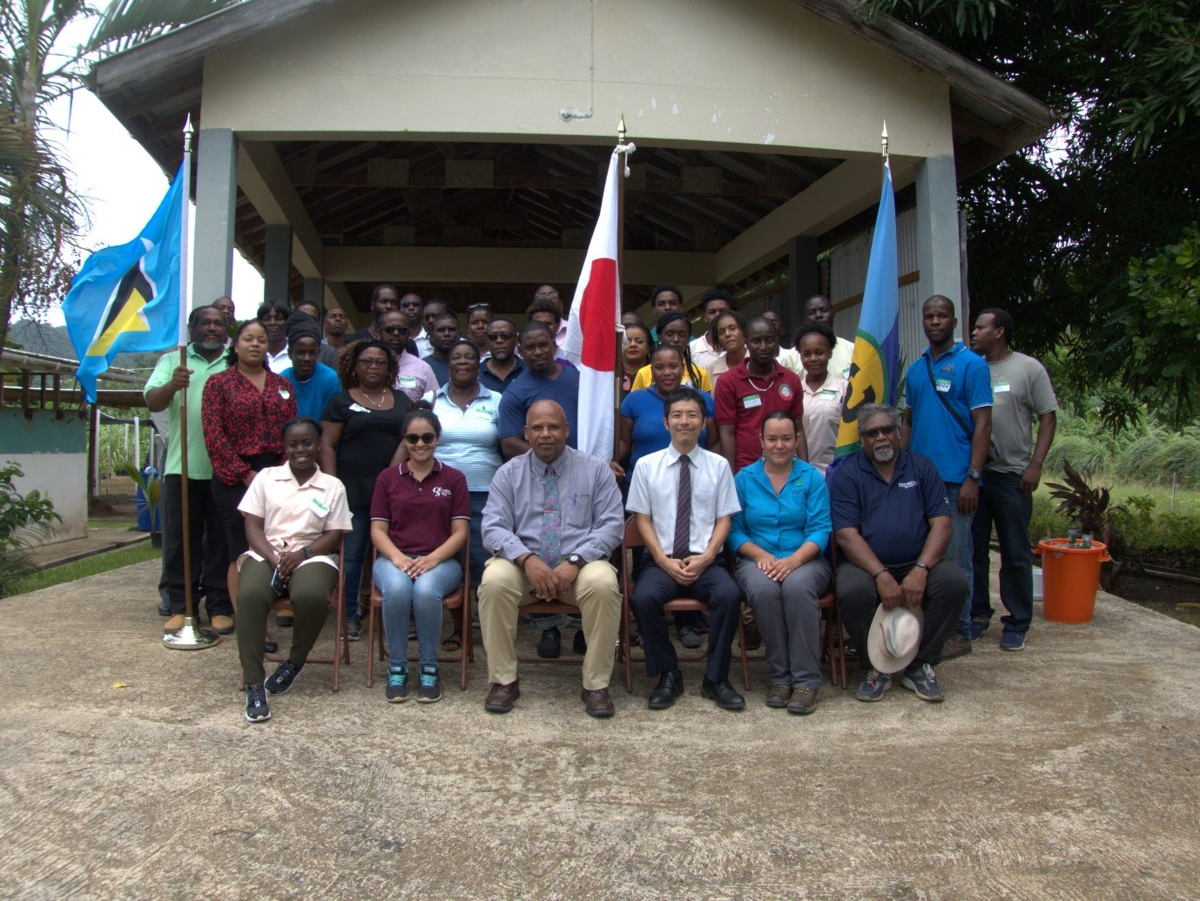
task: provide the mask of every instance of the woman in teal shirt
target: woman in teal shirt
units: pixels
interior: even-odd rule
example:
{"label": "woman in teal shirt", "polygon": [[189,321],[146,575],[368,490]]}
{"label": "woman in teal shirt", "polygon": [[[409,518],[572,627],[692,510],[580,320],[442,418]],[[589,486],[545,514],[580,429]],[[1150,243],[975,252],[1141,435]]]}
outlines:
{"label": "woman in teal shirt", "polygon": [[775,411],[764,418],[760,435],[764,457],[739,471],[734,480],[742,510],[733,516],[728,543],[738,556],[735,577],[753,611],[763,638],[772,684],[765,701],[768,707],[787,708],[790,714],[808,714],[814,710],[822,677],[819,668],[820,618],[819,599],[829,587],[832,572],[823,554],[832,532],[829,499],[823,476],[811,465],[795,457],[798,437],[794,421],[785,411]]}

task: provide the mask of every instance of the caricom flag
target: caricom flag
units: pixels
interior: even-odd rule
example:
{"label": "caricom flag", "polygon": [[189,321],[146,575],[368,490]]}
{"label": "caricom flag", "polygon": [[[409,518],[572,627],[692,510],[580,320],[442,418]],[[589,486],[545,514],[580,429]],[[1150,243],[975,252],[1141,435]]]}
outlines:
{"label": "caricom flag", "polygon": [[177,343],[180,306],[180,259],[183,198],[182,164],[157,210],[137,238],[127,244],[103,248],[93,253],[76,274],[62,306],[69,334],[80,363],[76,373],[88,401],[95,404],[97,380],[118,353],[160,351]]}
{"label": "caricom flag", "polygon": [[871,247],[859,323],[856,333],[849,378],[850,385],[843,407],[834,454],[839,457],[855,452],[859,447],[857,409],[864,403],[896,404],[899,376],[899,291],[895,204],[889,165],[885,162],[883,168],[883,185]]}

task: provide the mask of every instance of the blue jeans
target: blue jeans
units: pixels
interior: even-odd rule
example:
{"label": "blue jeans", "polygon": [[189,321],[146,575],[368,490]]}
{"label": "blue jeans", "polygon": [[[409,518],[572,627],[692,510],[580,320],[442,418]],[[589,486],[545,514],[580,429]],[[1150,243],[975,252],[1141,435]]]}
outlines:
{"label": "blue jeans", "polygon": [[[951,507],[951,536],[944,558],[956,564],[966,576],[969,588],[973,583],[973,562],[974,556],[972,530],[973,514],[961,514],[958,509],[958,500],[961,483],[950,483],[946,482],[945,486]],[[972,616],[972,593],[968,591],[963,608],[954,627],[954,631],[966,638],[970,638],[970,627]]]}
{"label": "blue jeans", "polygon": [[352,519],[352,530],[344,538],[344,551],[345,559],[343,563],[346,620],[359,620],[359,594],[364,558],[369,546],[370,510],[369,506],[353,506],[350,508]]}
{"label": "blue jeans", "polygon": [[437,649],[441,636],[443,616],[443,598],[454,590],[462,578],[462,565],[456,558],[444,561],[414,580],[382,556],[377,556],[373,568],[374,579],[382,597],[382,617],[389,653],[390,667],[406,667],[410,616],[416,621],[420,666],[437,666]]}
{"label": "blue jeans", "polygon": [[1000,599],[1009,614],[1001,618],[1005,632],[1027,633],[1032,617],[1033,596],[1032,577],[1032,556],[1029,533],[1032,510],[1032,497],[1019,491],[1020,474],[987,472],[980,491],[979,507],[974,519],[974,582],[972,598],[972,618],[990,620],[994,613],[990,600],[989,583],[989,542],[993,524],[999,541],[1001,562],[999,574]]}

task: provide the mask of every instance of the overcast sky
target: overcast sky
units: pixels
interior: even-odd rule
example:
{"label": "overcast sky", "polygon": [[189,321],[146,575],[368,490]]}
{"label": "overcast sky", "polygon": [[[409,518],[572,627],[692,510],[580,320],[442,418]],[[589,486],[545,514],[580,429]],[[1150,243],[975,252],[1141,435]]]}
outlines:
{"label": "overcast sky", "polygon": [[[50,109],[51,118],[62,131],[51,137],[57,140],[63,161],[71,172],[74,187],[84,197],[90,218],[90,227],[85,229],[81,243],[88,251],[104,246],[126,243],[135,238],[154,212],[168,186],[168,179],[151,158],[92,93],[80,89],[72,97],[60,99]],[[239,319],[252,317],[263,296],[262,277],[235,250],[233,295]],[[63,325],[62,313],[57,307],[50,315],[50,323]]]}

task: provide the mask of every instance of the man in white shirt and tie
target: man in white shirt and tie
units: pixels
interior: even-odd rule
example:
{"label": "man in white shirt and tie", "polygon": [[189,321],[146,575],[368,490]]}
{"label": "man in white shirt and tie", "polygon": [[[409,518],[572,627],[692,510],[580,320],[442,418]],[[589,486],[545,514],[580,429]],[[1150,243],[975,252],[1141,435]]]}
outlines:
{"label": "man in white shirt and tie", "polygon": [[630,601],[645,651],[648,675],[660,677],[647,702],[650,709],[667,709],[683,691],[683,679],[663,614],[663,605],[676,597],[690,597],[709,604],[709,655],[700,694],[727,710],[743,710],[746,701],[728,682],[732,637],[739,611],[740,593],[728,571],[716,561],[729,532],[732,515],[740,510],[730,466],[723,457],[698,447],[699,436],[705,422],[706,406],[702,396],[692,388],[681,388],[664,398],[664,419],[672,442],[666,449],[643,457],[635,469],[626,508],[636,514],[636,526],[645,546],[649,560],[638,576]]}

